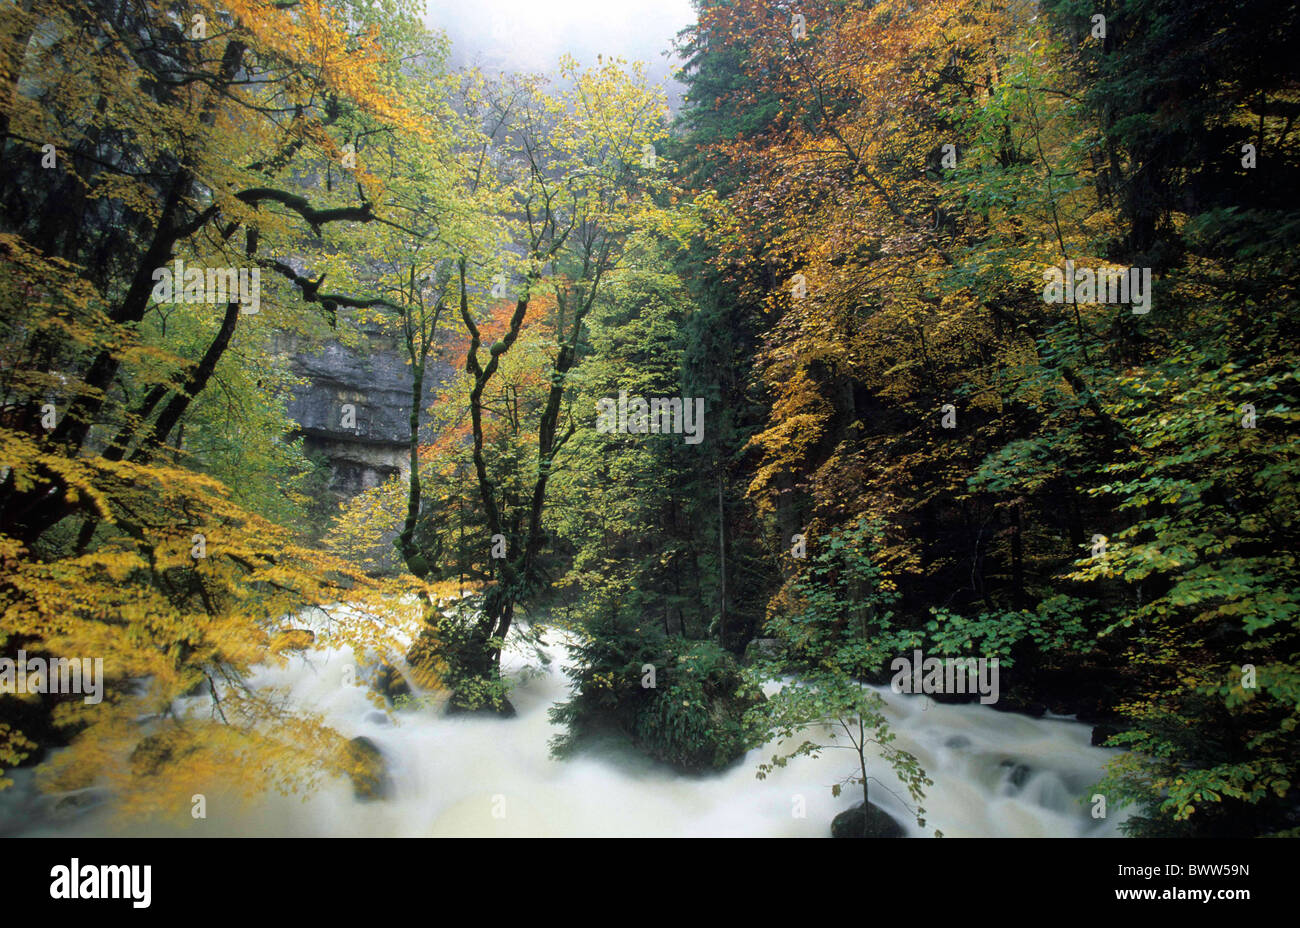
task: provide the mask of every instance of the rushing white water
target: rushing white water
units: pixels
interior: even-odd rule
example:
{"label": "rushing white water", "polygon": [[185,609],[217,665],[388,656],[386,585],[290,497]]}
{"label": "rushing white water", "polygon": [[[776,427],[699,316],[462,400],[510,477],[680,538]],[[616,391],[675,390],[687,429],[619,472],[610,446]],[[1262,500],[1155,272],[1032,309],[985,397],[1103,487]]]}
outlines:
{"label": "rushing white water", "polygon": [[[207,819],[174,826],[124,826],[110,819],[104,804],[74,815],[46,815],[59,798],[34,796],[29,771],[18,771],[18,787],[0,794],[0,833],[39,835],[171,834],[219,836],[827,836],[833,815],[861,801],[860,788],[847,786],[839,798],[832,797],[830,786],[852,772],[857,758],[849,751],[829,750],[819,758],[800,757],[758,781],[755,767],[772,756],[773,745],[755,751],[726,771],[710,776],[685,776],[645,758],[617,738],[605,738],[574,758],[558,762],[548,755],[548,740],[556,733],[546,709],[567,697],[563,634],[549,632],[551,664],[541,675],[522,674],[512,696],[517,718],[445,717],[437,705],[390,713],[379,712],[362,687],[342,684],[355,661],[348,649],[306,651],[283,668],[259,668],[253,685],[287,687],[294,703],[320,712],[342,735],[369,737],[384,753],[392,788],[388,799],[359,802],[346,778],[332,779],[306,799],[273,795],[232,811],[210,801]],[[915,754],[933,781],[925,800],[927,827],[919,828],[898,799],[872,783],[872,800],[905,826],[910,836],[929,836],[937,828],[947,836],[1113,836],[1124,815],[1113,808],[1106,819],[1093,819],[1084,800],[1113,751],[1090,746],[1090,727],[1067,719],[1035,719],[976,705],[945,705],[879,688],[900,747]],[[901,795],[906,795],[885,762],[877,760],[870,771]],[[518,674],[522,660],[508,657],[507,668]]]}

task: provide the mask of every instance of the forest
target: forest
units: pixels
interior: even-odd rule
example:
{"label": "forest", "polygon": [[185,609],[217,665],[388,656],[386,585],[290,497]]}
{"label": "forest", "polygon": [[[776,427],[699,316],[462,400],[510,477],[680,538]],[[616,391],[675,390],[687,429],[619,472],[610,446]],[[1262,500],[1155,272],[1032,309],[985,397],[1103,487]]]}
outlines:
{"label": "forest", "polygon": [[423,0],[2,0],[0,21],[0,834],[119,833],[334,833],[595,834],[644,832],[881,837],[1029,835],[1202,838],[1300,836],[1300,498],[1300,312],[1300,4],[1276,0],[700,0],[673,45],[680,98],[619,49],[538,74],[465,65]]}

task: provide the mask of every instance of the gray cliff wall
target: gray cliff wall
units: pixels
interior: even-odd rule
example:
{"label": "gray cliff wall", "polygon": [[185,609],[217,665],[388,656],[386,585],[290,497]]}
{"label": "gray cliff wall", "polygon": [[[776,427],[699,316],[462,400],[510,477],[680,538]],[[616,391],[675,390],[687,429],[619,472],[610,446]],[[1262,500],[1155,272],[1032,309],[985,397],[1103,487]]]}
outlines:
{"label": "gray cliff wall", "polygon": [[[330,468],[329,491],[336,501],[344,500],[399,473],[405,474],[409,463],[407,443],[411,392],[411,372],[404,349],[396,339],[373,328],[364,331],[367,339],[364,348],[350,348],[336,342],[316,343],[282,335],[277,346],[289,359],[292,371],[307,382],[294,388],[287,405],[289,415],[298,425],[308,453],[325,456]],[[450,366],[431,360],[426,376],[424,410],[432,404],[438,390],[451,374]],[[431,429],[425,422],[420,429],[423,440],[431,438]],[[345,403],[354,407],[353,422],[346,420]]]}

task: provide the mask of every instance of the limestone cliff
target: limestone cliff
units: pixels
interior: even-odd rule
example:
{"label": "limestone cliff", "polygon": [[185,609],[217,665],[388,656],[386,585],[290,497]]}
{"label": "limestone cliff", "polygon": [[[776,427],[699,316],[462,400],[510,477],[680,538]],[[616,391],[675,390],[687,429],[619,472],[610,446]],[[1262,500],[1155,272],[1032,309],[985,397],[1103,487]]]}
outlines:
{"label": "limestone cliff", "polygon": [[[364,343],[356,348],[335,342],[315,343],[283,335],[279,347],[288,356],[293,372],[304,380],[287,401],[288,414],[298,425],[308,453],[324,457],[330,468],[329,493],[337,500],[346,499],[407,469],[411,373],[402,344],[376,327],[363,329]],[[440,386],[451,374],[450,366],[433,360],[426,376],[425,410],[431,404]],[[421,437],[429,439],[430,427],[424,423]]]}

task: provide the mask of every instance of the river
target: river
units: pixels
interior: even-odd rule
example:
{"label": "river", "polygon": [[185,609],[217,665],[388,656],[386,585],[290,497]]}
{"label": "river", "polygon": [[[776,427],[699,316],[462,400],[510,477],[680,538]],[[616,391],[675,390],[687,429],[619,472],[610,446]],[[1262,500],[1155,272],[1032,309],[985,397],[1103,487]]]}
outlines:
{"label": "river", "polygon": [[[568,654],[563,633],[550,631],[546,651],[553,660],[540,674],[522,674],[511,698],[519,712],[516,718],[445,717],[435,705],[388,714],[376,709],[363,687],[340,685],[354,661],[349,649],[315,649],[294,656],[286,667],[256,669],[252,685],[287,687],[295,704],[312,707],[343,735],[368,737],[385,755],[391,785],[388,799],[360,802],[346,779],[332,778],[307,798],[272,795],[231,810],[210,798],[207,818],[178,825],[124,825],[109,818],[107,803],[90,804],[76,815],[50,813],[61,797],[37,797],[29,770],[15,771],[16,787],[0,794],[0,834],[85,836],[173,834],[219,836],[828,836],[831,818],[861,800],[859,787],[833,798],[830,785],[853,771],[856,758],[848,751],[827,751],[818,759],[802,757],[758,781],[755,767],[774,753],[771,745],[754,751],[727,771],[707,776],[687,776],[646,758],[615,737],[600,739],[576,758],[557,762],[548,755],[548,740],[556,733],[546,710],[568,694],[561,666]],[[899,746],[917,756],[934,783],[926,795],[927,827],[919,828],[897,799],[873,783],[872,800],[919,838],[939,829],[947,836],[1116,836],[1123,812],[1095,820],[1083,799],[1115,751],[1090,746],[1090,727],[1065,718],[1033,718],[977,705],[943,705],[924,697],[895,694],[880,687]],[[871,771],[904,795],[886,764],[878,760]],[[517,675],[525,662],[508,654],[505,667]]]}

